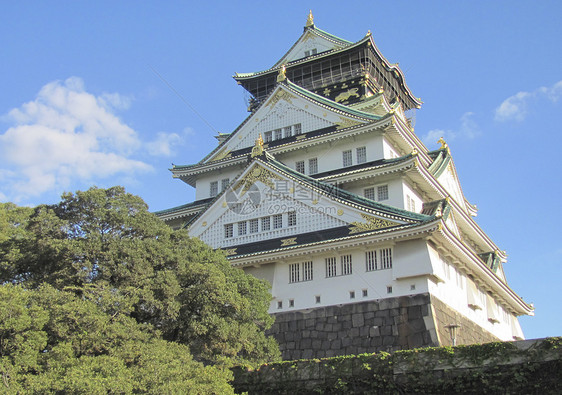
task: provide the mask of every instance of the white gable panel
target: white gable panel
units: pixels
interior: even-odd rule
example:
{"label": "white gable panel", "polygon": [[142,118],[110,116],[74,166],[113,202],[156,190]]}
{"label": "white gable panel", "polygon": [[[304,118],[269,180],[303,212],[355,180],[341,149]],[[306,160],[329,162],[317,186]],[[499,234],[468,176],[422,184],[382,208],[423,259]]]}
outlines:
{"label": "white gable panel", "polygon": [[342,48],[342,46],[329,41],[325,38],[318,36],[311,31],[308,31],[296,44],[275,66],[287,63],[306,57],[309,50],[308,55],[311,55],[313,50],[315,49],[317,54],[334,49]]}
{"label": "white gable panel", "polygon": [[465,207],[465,201],[458,181],[453,172],[451,163],[449,163],[446,170],[439,176],[438,180],[439,182],[455,200],[461,207]]}

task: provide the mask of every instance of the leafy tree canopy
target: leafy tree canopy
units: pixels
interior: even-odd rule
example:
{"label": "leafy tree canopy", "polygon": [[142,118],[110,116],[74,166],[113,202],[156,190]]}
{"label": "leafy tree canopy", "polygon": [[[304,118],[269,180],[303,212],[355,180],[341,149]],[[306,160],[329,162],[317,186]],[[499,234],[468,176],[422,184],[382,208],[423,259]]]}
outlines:
{"label": "leafy tree canopy", "polygon": [[[100,314],[110,317],[129,317],[155,340],[174,342],[189,347],[196,360],[225,364],[262,362],[277,359],[280,354],[273,339],[265,336],[264,331],[274,322],[267,312],[270,296],[267,284],[232,267],[221,252],[214,251],[197,239],[190,238],[185,230],[174,231],[150,212],[141,198],[127,193],[120,186],[107,189],[92,188],[87,191],[63,195],[60,203],[53,205],[42,205],[35,208],[18,207],[12,203],[0,204],[0,284],[17,284],[31,292],[44,292],[45,283],[68,297],[70,293],[85,303],[95,304]],[[86,359],[92,357],[116,358],[116,354],[92,351],[79,355],[93,367],[100,359]],[[98,340],[103,344],[106,335],[102,334]],[[96,336],[97,329],[88,336]]]}

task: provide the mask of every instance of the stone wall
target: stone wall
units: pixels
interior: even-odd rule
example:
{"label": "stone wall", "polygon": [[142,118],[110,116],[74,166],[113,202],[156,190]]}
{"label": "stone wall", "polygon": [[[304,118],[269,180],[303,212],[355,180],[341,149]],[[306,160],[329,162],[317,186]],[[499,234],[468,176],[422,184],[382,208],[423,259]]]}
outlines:
{"label": "stone wall", "polygon": [[422,294],[349,304],[274,314],[276,320],[269,332],[279,343],[283,360],[289,360],[331,357],[335,356],[385,351],[386,352],[430,346],[451,345],[451,340],[446,325],[456,323],[461,325],[457,338],[457,344],[472,344],[499,340],[465,317],[459,314],[437,298],[426,293]]}

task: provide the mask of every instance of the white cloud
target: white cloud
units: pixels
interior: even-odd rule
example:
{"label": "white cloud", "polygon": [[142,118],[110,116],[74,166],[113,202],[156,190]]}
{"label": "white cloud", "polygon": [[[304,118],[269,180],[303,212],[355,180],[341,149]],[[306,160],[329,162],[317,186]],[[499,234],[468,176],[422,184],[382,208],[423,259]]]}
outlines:
{"label": "white cloud", "polygon": [[114,113],[114,109],[123,109],[130,105],[130,99],[115,93],[96,96],[86,91],[82,79],[75,77],[62,81],[55,81],[44,86],[33,101],[25,103],[18,108],[11,110],[4,120],[10,122],[11,126],[0,136],[0,178],[5,179],[0,193],[16,201],[55,190],[66,189],[79,182],[88,182],[120,174],[132,174],[139,171],[152,170],[151,166],[141,161],[129,158],[131,154],[140,148],[142,144],[136,132],[120,120]]}
{"label": "white cloud", "polygon": [[172,148],[176,146],[181,142],[181,138],[178,134],[174,133],[170,133],[158,132],[155,140],[146,144],[147,150],[150,155],[157,156],[171,156],[174,152]]}
{"label": "white cloud", "polygon": [[460,119],[460,124],[458,128],[454,130],[448,129],[447,130],[441,129],[431,129],[422,139],[427,146],[433,146],[441,136],[448,142],[453,141],[459,138],[464,139],[472,139],[480,135],[480,128],[473,118],[474,114],[473,112],[465,112]]}
{"label": "white cloud", "polygon": [[504,100],[495,110],[495,121],[523,121],[529,113],[529,105],[539,100],[545,98],[555,104],[562,95],[562,80],[549,87],[541,87],[532,92],[520,92]]}

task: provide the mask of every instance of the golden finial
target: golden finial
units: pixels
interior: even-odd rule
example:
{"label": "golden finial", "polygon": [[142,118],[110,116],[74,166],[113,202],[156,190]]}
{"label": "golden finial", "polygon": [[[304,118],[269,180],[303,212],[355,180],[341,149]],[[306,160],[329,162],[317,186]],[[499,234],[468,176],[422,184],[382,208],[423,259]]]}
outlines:
{"label": "golden finial", "polygon": [[368,30],[367,34],[365,35],[367,36],[371,36],[372,35],[371,30]]}
{"label": "golden finial", "polygon": [[309,13],[305,27],[309,27],[314,26],[314,20],[313,15],[311,10],[309,10]]}
{"label": "golden finial", "polygon": [[277,77],[277,82],[281,82],[286,80],[286,69],[285,65],[282,65],[279,71],[279,73]]}
{"label": "golden finial", "polygon": [[444,149],[449,147],[448,146],[443,137],[439,137],[441,138],[436,142],[438,143],[442,144],[441,145],[440,149]]}
{"label": "golden finial", "polygon": [[255,145],[252,150],[251,155],[252,158],[257,156],[261,156],[264,150],[263,147],[263,139],[261,133],[260,133],[258,138],[256,141]]}
{"label": "golden finial", "polygon": [[417,151],[416,147],[414,147],[411,152],[411,155],[414,156],[418,155],[418,151]]}

